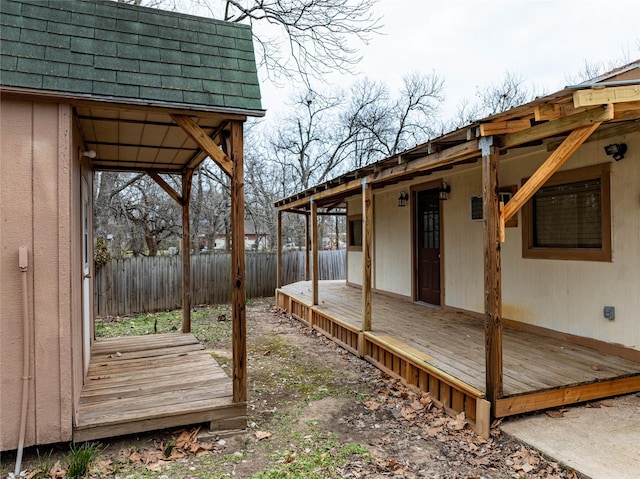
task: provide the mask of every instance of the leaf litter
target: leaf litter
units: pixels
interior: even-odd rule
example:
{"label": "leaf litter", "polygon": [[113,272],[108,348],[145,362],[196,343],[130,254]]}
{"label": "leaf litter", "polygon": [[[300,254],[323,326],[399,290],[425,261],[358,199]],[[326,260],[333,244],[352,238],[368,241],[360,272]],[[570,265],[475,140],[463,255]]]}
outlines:
{"label": "leaf litter", "polygon": [[[273,467],[273,452],[280,448],[289,450],[279,461],[284,465],[294,466],[305,455],[320,447],[318,432],[330,434],[336,444],[359,443],[369,452],[353,455],[348,462],[331,473],[320,470],[307,477],[382,478],[407,479],[427,478],[432,479],[582,479],[578,473],[542,456],[538,452],[503,434],[498,427],[499,421],[493,424],[489,439],[476,435],[464,414],[453,416],[447,414],[442,406],[425,393],[407,385],[348,353],[319,333],[288,317],[265,302],[258,302],[247,309],[249,352],[249,427],[245,432],[222,439],[197,427],[140,435],[138,440],[124,438],[104,441],[106,448],[92,465],[88,478],[122,478],[141,467],[156,477],[222,477],[247,478]],[[254,343],[269,333],[285,340],[289,348],[296,350],[285,360],[326,371],[326,383],[316,389],[322,398],[305,399],[300,397],[291,380],[274,381],[282,376],[282,352],[271,347],[262,350]],[[67,476],[62,462],[56,460],[43,474],[34,467],[20,477],[63,479]],[[313,421],[296,421],[302,410],[322,401],[333,401],[334,408],[317,408]],[[278,429],[278,421],[288,417],[290,430]],[[331,451],[326,451],[319,455],[320,462],[329,462]],[[611,403],[600,401],[587,407],[611,407]],[[214,467],[211,457],[219,457],[223,461]]]}

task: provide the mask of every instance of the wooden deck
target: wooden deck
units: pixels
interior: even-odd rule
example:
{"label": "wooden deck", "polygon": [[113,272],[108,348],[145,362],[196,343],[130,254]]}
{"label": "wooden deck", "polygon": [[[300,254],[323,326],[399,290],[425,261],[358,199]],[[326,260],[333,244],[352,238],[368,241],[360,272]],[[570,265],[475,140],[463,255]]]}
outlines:
{"label": "wooden deck", "polygon": [[[478,314],[448,311],[378,294],[372,296],[372,330],[362,333],[361,328],[361,290],[344,285],[345,281],[320,281],[319,304],[312,308],[311,282],[298,282],[278,289],[278,305],[299,319],[318,329],[352,352],[361,356],[385,370],[426,391],[456,412],[464,411],[473,422],[486,414],[486,405],[481,402],[485,395],[485,347],[484,324]],[[503,327],[504,394],[496,406],[496,416],[505,416],[640,390],[640,363],[602,352],[563,340],[511,328]]]}
{"label": "wooden deck", "polygon": [[172,333],[98,340],[93,344],[91,360],[82,391],[73,433],[74,441],[82,441],[165,428],[207,422],[215,429],[233,429],[246,427],[246,403],[236,404],[232,403],[232,382],[216,362],[192,334]]}

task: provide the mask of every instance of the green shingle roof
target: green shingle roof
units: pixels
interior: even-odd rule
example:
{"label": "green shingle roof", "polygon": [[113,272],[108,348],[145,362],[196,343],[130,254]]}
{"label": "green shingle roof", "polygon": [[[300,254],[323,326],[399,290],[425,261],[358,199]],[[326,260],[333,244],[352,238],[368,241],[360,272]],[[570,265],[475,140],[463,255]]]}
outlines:
{"label": "green shingle roof", "polygon": [[239,110],[261,114],[260,93],[251,32],[249,26],[108,1],[73,0],[0,0],[0,85],[6,87],[27,88],[59,93],[66,96],[83,96],[203,107]]}

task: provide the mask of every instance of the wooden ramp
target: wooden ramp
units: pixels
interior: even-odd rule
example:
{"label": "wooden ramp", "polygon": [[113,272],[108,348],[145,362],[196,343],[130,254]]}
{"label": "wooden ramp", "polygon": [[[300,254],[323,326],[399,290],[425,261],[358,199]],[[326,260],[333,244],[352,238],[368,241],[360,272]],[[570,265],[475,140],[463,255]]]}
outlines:
{"label": "wooden ramp", "polygon": [[[471,422],[475,422],[481,433],[488,433],[488,404],[485,398],[485,350],[484,323],[478,314],[460,311],[448,311],[378,294],[372,296],[372,330],[363,332],[361,328],[361,290],[345,285],[345,281],[320,281],[319,304],[312,306],[311,282],[292,283],[277,290],[277,305],[350,351],[409,384],[427,392],[447,408],[456,413],[464,412]],[[623,394],[640,390],[640,362],[578,344],[567,337],[553,337],[505,326],[503,331],[504,395],[496,404],[496,415],[500,417]]]}
{"label": "wooden ramp", "polygon": [[170,333],[153,335],[103,339],[94,342],[89,366],[82,391],[74,428],[73,438],[75,442],[205,422],[210,423],[212,429],[234,429],[246,427],[246,403],[234,404],[232,400],[232,382],[216,362],[192,334]]}

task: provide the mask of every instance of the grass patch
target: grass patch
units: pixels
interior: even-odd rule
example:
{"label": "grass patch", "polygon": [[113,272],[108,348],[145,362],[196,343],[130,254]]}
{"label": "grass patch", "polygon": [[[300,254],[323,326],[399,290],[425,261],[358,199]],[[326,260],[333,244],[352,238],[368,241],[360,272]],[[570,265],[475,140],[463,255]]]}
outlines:
{"label": "grass patch", "polygon": [[340,443],[332,433],[315,431],[300,437],[291,436],[294,442],[289,449],[276,451],[271,456],[271,465],[264,470],[252,475],[251,479],[277,479],[285,477],[295,479],[299,478],[312,479],[336,479],[344,477],[348,471],[357,468],[359,464],[372,461],[372,458],[367,447],[363,445],[354,443]]}
{"label": "grass patch", "polygon": [[101,452],[102,448],[98,443],[88,442],[80,445],[71,444],[70,451],[67,457],[67,477],[70,479],[79,479],[85,477],[93,461],[98,457]]}
{"label": "grass patch", "polygon": [[335,386],[336,376],[333,370],[316,366],[305,358],[304,352],[282,336],[274,334],[265,334],[255,340],[254,344],[248,349],[253,358],[249,363],[250,373],[254,382],[259,385],[255,390],[259,393],[272,391],[281,395],[283,390],[290,390],[290,396],[292,400],[301,401],[303,405],[329,396],[341,396],[340,392]]}
{"label": "grass patch", "polygon": [[[99,318],[96,322],[96,337],[116,337],[142,335],[176,332],[180,331],[182,326],[182,310],[176,310],[167,312],[150,313],[133,316]],[[199,307],[193,310],[191,316],[192,333],[201,341],[213,346],[230,344],[232,335],[231,320],[231,311],[229,305],[213,305],[215,306]]]}

